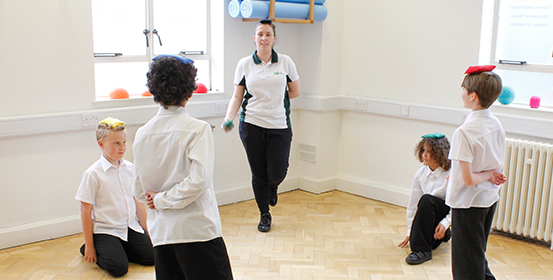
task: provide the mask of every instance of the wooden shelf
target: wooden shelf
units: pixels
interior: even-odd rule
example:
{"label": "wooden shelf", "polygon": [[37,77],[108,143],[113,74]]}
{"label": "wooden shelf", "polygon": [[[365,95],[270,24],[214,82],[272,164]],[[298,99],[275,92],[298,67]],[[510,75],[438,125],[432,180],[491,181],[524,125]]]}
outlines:
{"label": "wooden shelf", "polygon": [[[270,0],[269,13],[269,19],[274,22],[288,23],[303,24],[313,24],[314,22],[314,10],[315,0],[310,0],[309,6],[310,4],[308,19],[287,19],[275,18],[275,4],[276,0]],[[244,18],[241,20],[244,22],[256,22],[261,20],[262,19]]]}

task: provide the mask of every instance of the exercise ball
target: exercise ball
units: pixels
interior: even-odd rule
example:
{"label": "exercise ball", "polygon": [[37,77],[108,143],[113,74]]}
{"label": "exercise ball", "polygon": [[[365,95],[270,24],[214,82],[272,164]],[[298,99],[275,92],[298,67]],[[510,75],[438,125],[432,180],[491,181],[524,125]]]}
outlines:
{"label": "exercise ball", "polygon": [[109,99],[125,99],[129,98],[129,94],[126,89],[120,88],[114,88],[109,94]]}
{"label": "exercise ball", "polygon": [[502,104],[507,105],[513,102],[513,101],[515,97],[515,93],[514,89],[508,86],[504,86],[500,95],[498,98],[498,101]]}
{"label": "exercise ball", "polygon": [[196,93],[207,93],[208,91],[207,87],[204,84],[200,83],[196,83],[196,85],[197,89],[193,92]]}

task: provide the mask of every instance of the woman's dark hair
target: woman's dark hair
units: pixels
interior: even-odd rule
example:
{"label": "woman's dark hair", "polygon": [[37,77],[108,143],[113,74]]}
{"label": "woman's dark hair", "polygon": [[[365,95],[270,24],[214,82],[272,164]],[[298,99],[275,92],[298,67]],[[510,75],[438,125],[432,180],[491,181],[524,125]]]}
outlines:
{"label": "woman's dark hair", "polygon": [[196,78],[197,70],[193,63],[185,63],[176,58],[170,57],[161,57],[151,62],[149,70],[147,74],[147,85],[151,94],[153,95],[154,101],[160,104],[165,108],[172,105],[180,105],[191,97],[196,87]]}
{"label": "woman's dark hair", "polygon": [[420,160],[418,161],[423,162],[422,156],[424,149],[425,144],[429,144],[431,148],[429,152],[431,156],[445,171],[449,170],[451,166],[451,162],[448,158],[450,148],[450,144],[446,136],[439,138],[424,138],[419,142],[415,148],[415,156]]}
{"label": "woman's dark hair", "polygon": [[261,19],[256,25],[254,31],[254,35],[257,31],[257,28],[261,25],[268,25],[272,27],[273,31],[273,36],[276,36],[276,27],[274,23],[272,23],[272,20],[268,19]]}

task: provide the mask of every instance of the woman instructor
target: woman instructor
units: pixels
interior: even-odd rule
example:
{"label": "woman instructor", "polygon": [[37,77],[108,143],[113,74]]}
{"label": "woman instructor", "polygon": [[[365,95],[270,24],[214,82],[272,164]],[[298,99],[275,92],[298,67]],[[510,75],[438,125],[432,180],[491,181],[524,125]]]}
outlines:
{"label": "woman instructor", "polygon": [[270,232],[272,219],[269,210],[269,205],[275,206],[277,202],[277,192],[279,184],[283,181],[287,173],[292,135],[290,119],[290,99],[298,97],[300,93],[300,83],[295,64],[288,55],[279,54],[273,50],[273,45],[276,39],[276,27],[270,20],[266,19],[257,23],[253,38],[256,44],[256,50],[253,55],[241,59],[236,68],[234,82],[234,93],[229,103],[228,108],[222,127],[227,132],[233,129],[231,124],[241,105],[242,109],[240,116],[239,133],[246,152],[252,175],[252,185],[256,201],[261,215],[258,230],[262,232]]}

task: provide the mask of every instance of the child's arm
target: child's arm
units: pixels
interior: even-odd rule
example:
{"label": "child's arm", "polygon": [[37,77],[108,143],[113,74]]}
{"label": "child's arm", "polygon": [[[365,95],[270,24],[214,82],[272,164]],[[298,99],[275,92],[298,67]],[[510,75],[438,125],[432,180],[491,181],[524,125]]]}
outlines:
{"label": "child's arm", "polygon": [[463,180],[466,185],[471,186],[477,185],[489,180],[494,184],[499,185],[505,183],[506,181],[504,174],[495,170],[484,171],[476,173],[472,172],[471,163],[463,161],[459,161],[460,166]]}
{"label": "child's arm", "polygon": [[212,188],[214,151],[213,134],[209,125],[205,123],[192,142],[186,148],[188,152],[187,157],[190,162],[189,173],[182,181],[176,184],[166,191],[157,193],[152,191],[146,191],[147,202],[150,209],[164,210],[169,209],[182,209],[193,203],[210,188]]}
{"label": "child's arm", "polygon": [[85,244],[84,259],[90,263],[94,263],[97,261],[95,249],[93,239],[93,225],[91,215],[93,209],[93,205],[85,202],[81,202],[81,219],[82,223],[83,233]]}
{"label": "child's arm", "polygon": [[417,210],[417,206],[418,202],[424,193],[421,185],[419,179],[421,168],[415,175],[412,182],[412,187],[410,196],[406,212],[407,229],[406,238],[402,242],[398,244],[398,247],[403,248],[409,243],[410,239],[410,230],[412,226],[412,222]]}
{"label": "child's arm", "polygon": [[144,204],[140,202],[135,198],[134,199],[136,207],[136,214],[138,218],[138,220],[141,226],[144,230],[147,235],[149,235],[148,229],[147,226],[147,213]]}

